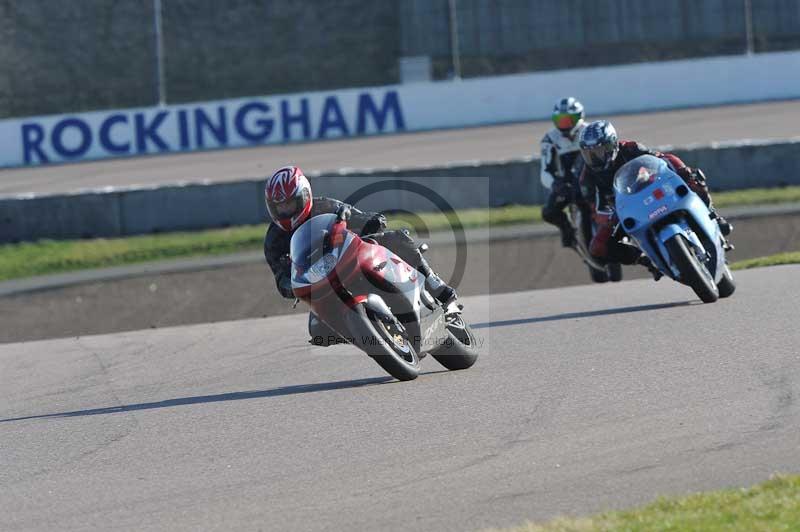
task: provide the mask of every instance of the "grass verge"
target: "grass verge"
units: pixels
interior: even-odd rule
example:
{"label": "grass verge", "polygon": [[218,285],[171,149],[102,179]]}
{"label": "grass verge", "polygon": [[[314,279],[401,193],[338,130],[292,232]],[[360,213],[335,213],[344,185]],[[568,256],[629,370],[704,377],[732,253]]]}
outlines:
{"label": "grass verge", "polygon": [[662,498],[653,503],[638,509],[606,513],[593,517],[576,519],[560,518],[545,524],[528,524],[505,532],[632,532],[701,530],[706,532],[725,531],[789,531],[800,530],[800,476],[777,475],[768,481],[746,489],[733,489],[707,492],[674,498]]}
{"label": "grass verge", "polygon": [[741,270],[762,267],[800,263],[800,251],[796,252],[792,252],[782,253],[770,256],[750,259],[739,261],[731,265],[731,269],[736,270]]}
{"label": "grass verge", "polygon": [[[184,257],[211,256],[260,249],[263,239],[264,225],[257,225],[206,231],[139,236],[115,239],[99,239],[68,241],[42,241],[31,243],[0,245],[0,280],[4,280],[86,269],[106,267]],[[489,209],[473,209],[458,211],[458,218],[464,227],[469,228],[541,222],[541,206],[512,206]],[[715,201],[720,207],[800,201],[800,186],[775,189],[753,189],[715,194]],[[422,226],[432,232],[450,227],[449,217],[442,213],[422,213],[415,216],[404,215],[390,216],[390,228],[408,227],[415,228]]]}

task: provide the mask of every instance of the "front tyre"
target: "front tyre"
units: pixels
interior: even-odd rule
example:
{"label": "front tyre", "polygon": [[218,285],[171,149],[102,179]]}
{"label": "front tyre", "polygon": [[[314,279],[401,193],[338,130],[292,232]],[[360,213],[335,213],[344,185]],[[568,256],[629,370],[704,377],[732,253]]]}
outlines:
{"label": "front tyre", "polygon": [[731,296],[735,292],[736,288],[736,284],[733,276],[727,264],[725,263],[722,277],[720,281],[717,285],[720,298],[726,298]]}
{"label": "front tyre", "polygon": [[470,327],[463,319],[461,314],[456,313],[446,316],[447,323],[446,328],[448,336],[443,345],[430,353],[442,366],[451,371],[466,369],[474,365],[478,358],[477,341]]}
{"label": "front tyre", "polygon": [[691,246],[683,235],[678,234],[666,241],[665,246],[672,260],[679,270],[681,276],[680,281],[691,287],[699,298],[705,303],[713,303],[719,298],[720,294],[716,285],[706,266],[699,261]]}
{"label": "front tyre", "polygon": [[395,378],[402,381],[414,380],[418,377],[420,369],[420,362],[418,354],[408,339],[406,331],[394,320],[389,320],[361,307],[358,312],[363,314],[363,323],[366,334],[359,335],[355,339],[357,344],[388,373]]}
{"label": "front tyre", "polygon": [[591,278],[594,283],[605,283],[609,281],[609,276],[605,270],[599,270],[591,266],[588,266]]}

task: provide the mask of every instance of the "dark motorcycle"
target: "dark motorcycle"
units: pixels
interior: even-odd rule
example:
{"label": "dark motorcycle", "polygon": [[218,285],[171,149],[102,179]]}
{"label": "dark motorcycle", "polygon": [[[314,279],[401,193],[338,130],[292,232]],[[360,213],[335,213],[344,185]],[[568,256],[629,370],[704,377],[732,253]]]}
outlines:
{"label": "dark motorcycle", "polygon": [[591,242],[597,228],[597,224],[594,219],[587,199],[583,198],[578,176],[582,173],[584,163],[582,158],[578,155],[573,161],[570,167],[566,169],[565,179],[561,182],[560,189],[554,192],[560,195],[559,201],[568,201],[567,217],[576,237],[575,243],[572,247],[587,267],[592,281],[596,283],[615,282],[621,281],[623,276],[622,265],[615,263],[605,264],[594,259],[589,251]]}

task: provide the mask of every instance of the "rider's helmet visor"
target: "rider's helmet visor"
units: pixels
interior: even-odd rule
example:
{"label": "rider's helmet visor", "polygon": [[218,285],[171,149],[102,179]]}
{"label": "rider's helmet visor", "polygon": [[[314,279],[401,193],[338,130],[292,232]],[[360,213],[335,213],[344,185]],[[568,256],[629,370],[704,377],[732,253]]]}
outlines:
{"label": "rider's helmet visor", "polygon": [[305,190],[301,195],[292,196],[287,198],[282,201],[268,201],[267,205],[269,212],[273,219],[291,219],[301,213],[307,201]]}
{"label": "rider's helmet visor", "polygon": [[591,168],[595,170],[600,170],[608,168],[615,154],[615,146],[612,142],[589,147],[582,148],[581,152],[585,162]]}
{"label": "rider's helmet visor", "polygon": [[579,115],[570,113],[557,113],[553,115],[553,122],[558,129],[565,133],[569,133],[574,129],[577,124],[579,120]]}

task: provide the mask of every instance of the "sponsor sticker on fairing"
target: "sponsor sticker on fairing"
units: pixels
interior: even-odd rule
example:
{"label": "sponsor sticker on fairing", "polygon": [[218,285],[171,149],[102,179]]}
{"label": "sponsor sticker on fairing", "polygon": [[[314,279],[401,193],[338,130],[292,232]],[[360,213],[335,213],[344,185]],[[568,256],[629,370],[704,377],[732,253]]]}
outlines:
{"label": "sponsor sticker on fairing", "polygon": [[649,214],[649,219],[651,220],[667,212],[667,206],[662,206],[657,209]]}

